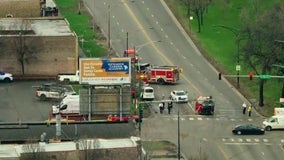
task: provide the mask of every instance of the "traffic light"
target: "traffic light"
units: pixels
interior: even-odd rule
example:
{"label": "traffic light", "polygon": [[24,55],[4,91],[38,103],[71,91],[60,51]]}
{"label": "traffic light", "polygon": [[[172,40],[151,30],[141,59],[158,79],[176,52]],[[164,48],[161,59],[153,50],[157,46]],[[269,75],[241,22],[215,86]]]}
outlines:
{"label": "traffic light", "polygon": [[249,78],[251,81],[254,75],[254,73],[253,72],[249,72]]}
{"label": "traffic light", "polygon": [[219,80],[223,79],[222,78],[221,76],[223,75],[220,73],[219,74]]}

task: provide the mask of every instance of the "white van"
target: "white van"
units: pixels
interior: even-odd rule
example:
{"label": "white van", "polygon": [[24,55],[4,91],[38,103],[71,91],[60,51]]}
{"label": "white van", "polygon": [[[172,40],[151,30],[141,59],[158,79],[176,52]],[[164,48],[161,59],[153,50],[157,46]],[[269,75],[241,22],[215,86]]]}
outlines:
{"label": "white van", "polygon": [[263,122],[263,126],[267,131],[271,131],[273,129],[284,129],[284,115],[277,115],[273,116],[267,119]]}
{"label": "white van", "polygon": [[65,114],[75,114],[79,113],[80,106],[79,99],[79,95],[69,95],[62,99],[62,100],[59,105],[54,105],[52,106],[52,110],[53,114],[55,114],[59,113],[60,110],[60,113]]}
{"label": "white van", "polygon": [[154,95],[154,89],[152,87],[146,86],[142,88],[141,96],[142,100],[154,100],[155,96]]}

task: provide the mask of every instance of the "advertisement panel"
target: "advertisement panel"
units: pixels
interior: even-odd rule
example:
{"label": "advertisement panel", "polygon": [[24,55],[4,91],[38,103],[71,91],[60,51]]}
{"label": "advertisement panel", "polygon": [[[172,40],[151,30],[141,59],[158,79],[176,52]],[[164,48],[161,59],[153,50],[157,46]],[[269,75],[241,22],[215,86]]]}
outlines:
{"label": "advertisement panel", "polygon": [[130,59],[129,57],[126,57],[122,58],[112,58],[108,59],[94,58],[81,58],[80,61],[80,67],[79,65],[80,73],[80,84],[101,85],[109,85],[126,84],[130,84],[131,82],[131,64]]}
{"label": "advertisement panel", "polygon": [[274,108],[274,115],[284,115],[284,108]]}

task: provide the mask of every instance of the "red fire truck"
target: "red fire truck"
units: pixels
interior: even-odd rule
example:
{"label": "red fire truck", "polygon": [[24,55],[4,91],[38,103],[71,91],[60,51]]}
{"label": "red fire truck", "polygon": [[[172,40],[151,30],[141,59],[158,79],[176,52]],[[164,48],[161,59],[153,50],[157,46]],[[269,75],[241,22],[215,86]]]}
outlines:
{"label": "red fire truck", "polygon": [[149,83],[156,83],[161,84],[172,83],[176,83],[179,79],[179,75],[181,70],[179,67],[175,66],[151,66],[148,71],[145,72],[145,76],[148,77],[141,80],[146,81]]}
{"label": "red fire truck", "polygon": [[212,96],[207,96],[205,97],[202,96],[198,97],[195,104],[195,108],[196,114],[205,115],[212,115],[214,114],[214,110],[215,104],[213,100]]}

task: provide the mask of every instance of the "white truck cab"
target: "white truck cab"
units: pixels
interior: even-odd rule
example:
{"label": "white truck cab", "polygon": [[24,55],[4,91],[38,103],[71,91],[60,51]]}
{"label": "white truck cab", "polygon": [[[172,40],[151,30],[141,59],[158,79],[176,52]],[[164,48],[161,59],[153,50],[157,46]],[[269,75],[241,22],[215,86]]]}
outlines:
{"label": "white truck cab", "polygon": [[58,77],[59,82],[74,83],[79,83],[79,77],[80,79],[79,74],[80,74],[78,69],[75,74],[59,74]]}
{"label": "white truck cab", "polygon": [[263,122],[263,126],[267,131],[271,131],[273,129],[284,129],[284,115],[277,115],[273,116],[267,119]]}
{"label": "white truck cab", "polygon": [[52,108],[52,113],[54,114],[58,114],[60,112],[62,114],[78,114],[80,109],[79,96],[80,95],[69,95],[62,99],[62,100],[59,105],[53,105]]}

